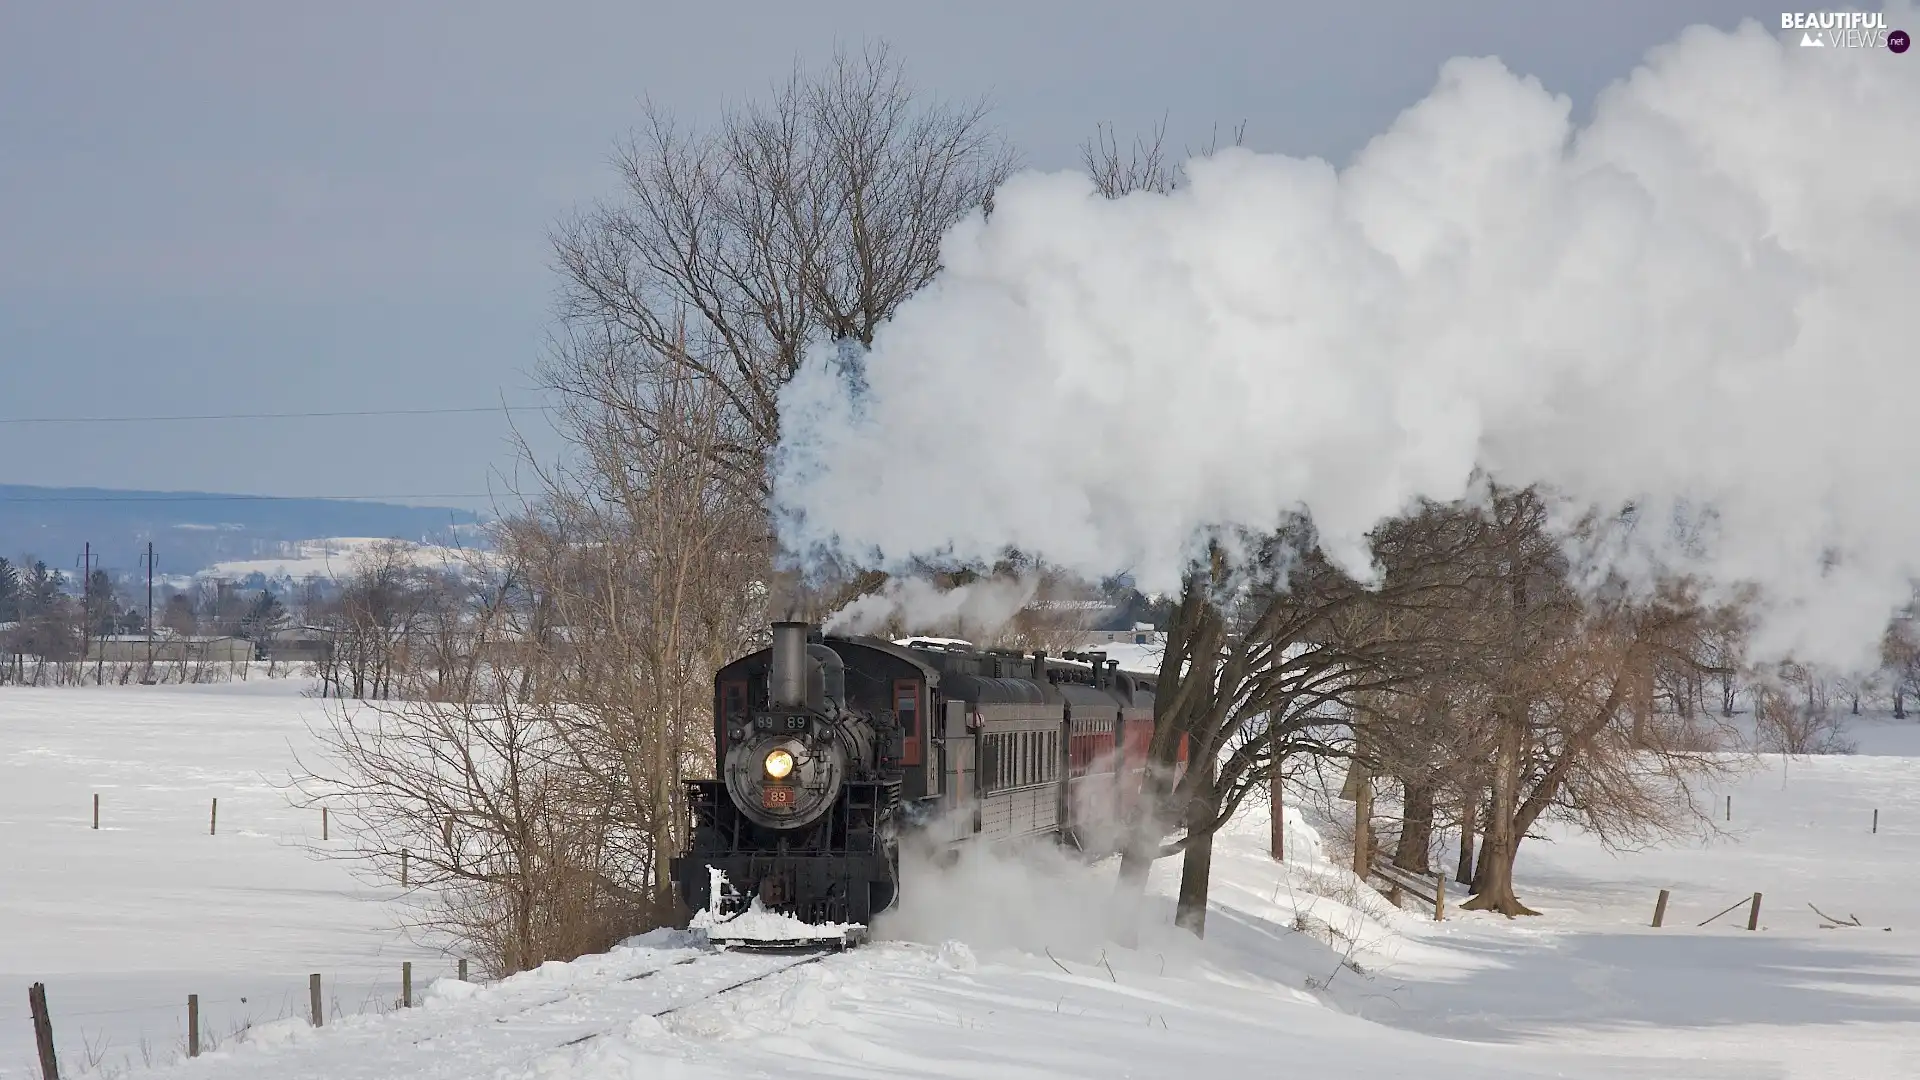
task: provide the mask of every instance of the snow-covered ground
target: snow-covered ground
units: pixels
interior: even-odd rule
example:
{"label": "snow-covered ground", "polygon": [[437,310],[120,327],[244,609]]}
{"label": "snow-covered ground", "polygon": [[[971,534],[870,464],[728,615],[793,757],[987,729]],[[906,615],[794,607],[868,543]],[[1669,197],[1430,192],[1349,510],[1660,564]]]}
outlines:
{"label": "snow-covered ground", "polygon": [[[1766,761],[1713,797],[1732,796],[1732,817],[1710,841],[1616,855],[1566,833],[1528,842],[1520,864],[1522,894],[1543,916],[1519,921],[1453,912],[1443,924],[1361,892],[1322,854],[1317,833],[1291,812],[1288,865],[1265,858],[1266,821],[1257,809],[1221,840],[1207,940],[1197,944],[1165,925],[1176,865],[1161,866],[1139,941],[1125,948],[1109,937],[1111,871],[1049,859],[973,859],[941,877],[910,877],[907,906],[875,927],[877,945],[823,958],[712,953],[686,932],[660,932],[616,950],[483,986],[441,979],[452,962],[390,931],[400,909],[308,851],[319,825],[271,789],[320,706],[279,683],[178,689],[4,690],[0,703],[0,981],[47,983],[66,1076],[86,1075],[85,1040],[112,1040],[104,1061],[141,1060],[142,1036],[167,1075],[183,1078],[901,1076],[1086,1078],[1294,1074],[1321,1077],[1912,1077],[1920,1072],[1920,722],[1856,721],[1858,756]],[[247,1016],[258,1026],[194,1062],[178,1062],[187,992],[201,993],[210,1027],[223,1036]],[[24,1009],[0,1025],[0,1078],[33,1076]],[[308,971],[322,971],[347,1014],[315,1032],[301,1019]],[[402,959],[414,959],[423,1008],[385,1014]],[[1745,931],[1745,905],[1703,929],[1694,924],[1756,891],[1763,893],[1761,931]],[[1658,889],[1673,891],[1664,928],[1648,927]],[[1866,925],[1826,930],[1808,905]],[[104,794],[102,832],[88,829],[91,792]],[[207,799],[220,796],[220,835],[206,836]]]}
{"label": "snow-covered ground", "polygon": [[[242,580],[257,572],[271,582],[297,582],[310,578],[336,579],[346,577],[354,571],[357,559],[370,553],[381,544],[393,542],[377,538],[334,537],[285,544],[282,555],[218,562],[206,567],[198,576],[210,579]],[[427,544],[405,542],[407,560],[414,566],[429,570],[467,567],[484,558],[486,553]]]}
{"label": "snow-covered ground", "polygon": [[[306,1012],[308,974],[321,973],[327,1007],[343,1012],[373,1009],[397,997],[401,962],[412,961],[420,984],[450,969],[447,956],[411,945],[384,890],[361,886],[342,864],[320,858],[319,813],[292,809],[282,791],[296,749],[310,746],[303,718],[321,719],[321,702],[303,697],[297,680],[257,680],[216,685],[55,689],[7,688],[0,692],[0,989],[15,1005],[0,1022],[0,1078],[38,1076],[24,1005],[28,984],[44,981],[56,1022],[63,1076],[81,1075],[90,1056],[102,1067],[168,1060],[184,1046],[186,996],[199,994],[204,1028],[223,1038],[243,1023]],[[100,795],[100,829],[91,829],[92,796]],[[217,832],[208,835],[214,798],[218,798]]]}

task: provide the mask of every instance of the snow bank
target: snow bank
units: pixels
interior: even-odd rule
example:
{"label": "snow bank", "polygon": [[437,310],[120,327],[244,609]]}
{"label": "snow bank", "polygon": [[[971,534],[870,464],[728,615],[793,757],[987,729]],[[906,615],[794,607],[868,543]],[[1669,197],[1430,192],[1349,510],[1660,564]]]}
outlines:
{"label": "snow bank", "polygon": [[843,923],[810,924],[788,915],[767,910],[756,895],[747,910],[731,917],[720,917],[710,908],[697,913],[690,919],[689,930],[704,931],[708,940],[738,940],[776,942],[840,938],[850,931],[862,929],[861,924]]}

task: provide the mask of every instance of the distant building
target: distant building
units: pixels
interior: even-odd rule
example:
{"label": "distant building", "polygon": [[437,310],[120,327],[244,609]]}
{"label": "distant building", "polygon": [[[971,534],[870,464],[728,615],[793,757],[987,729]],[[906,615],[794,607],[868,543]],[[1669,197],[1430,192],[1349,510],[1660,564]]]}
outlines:
{"label": "distant building", "polygon": [[1135,623],[1128,629],[1089,630],[1081,633],[1076,649],[1087,649],[1103,645],[1128,644],[1145,646],[1162,643],[1165,634],[1157,631],[1152,623]]}
{"label": "distant building", "polygon": [[236,663],[251,661],[255,656],[254,642],[236,637],[165,634],[149,638],[145,635],[117,635],[95,638],[89,643],[88,660],[121,663],[144,663],[150,658],[156,663],[207,662]]}
{"label": "distant building", "polygon": [[263,659],[283,663],[324,662],[332,656],[334,632],[324,627],[298,626],[276,630],[260,643],[260,651]]}

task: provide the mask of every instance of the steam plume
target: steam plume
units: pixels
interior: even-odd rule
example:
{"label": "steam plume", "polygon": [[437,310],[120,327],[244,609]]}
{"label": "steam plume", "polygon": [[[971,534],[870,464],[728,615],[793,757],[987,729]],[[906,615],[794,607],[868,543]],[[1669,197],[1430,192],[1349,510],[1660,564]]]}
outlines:
{"label": "steam plume", "polygon": [[891,579],[882,590],[856,599],[826,618],[824,629],[833,633],[864,634],[879,632],[895,624],[906,634],[951,631],[990,637],[1007,624],[1036,594],[1039,584],[1038,577],[1026,576],[1015,579],[982,579],[944,591],[922,578]]}
{"label": "steam plume", "polygon": [[[1449,61],[1434,88],[1340,171],[1321,161],[1235,151],[1192,163],[1182,191],[1103,201],[1079,174],[1021,174],[997,193],[993,216],[959,223],[944,240],[943,273],[880,332],[855,381],[830,349],[814,353],[782,396],[784,440],[775,488],[789,546],[893,566],[917,554],[988,560],[1009,544],[1090,576],[1128,568],[1145,588],[1170,588],[1197,534],[1213,526],[1267,527],[1293,506],[1310,510],[1329,555],[1365,575],[1367,531],[1418,497],[1459,498],[1477,465],[1505,484],[1544,483],[1582,504],[1639,503],[1656,522],[1678,512],[1710,526],[1694,544],[1643,529],[1646,555],[1728,581],[1757,580],[1775,601],[1762,649],[1848,663],[1870,648],[1920,561],[1920,366],[1913,340],[1914,285],[1920,282],[1920,61],[1884,50],[1808,48],[1750,22],[1731,32],[1692,27],[1602,94],[1589,124],[1576,126],[1569,101],[1485,58]],[[1890,6],[1888,25],[1915,27],[1912,6]]]}

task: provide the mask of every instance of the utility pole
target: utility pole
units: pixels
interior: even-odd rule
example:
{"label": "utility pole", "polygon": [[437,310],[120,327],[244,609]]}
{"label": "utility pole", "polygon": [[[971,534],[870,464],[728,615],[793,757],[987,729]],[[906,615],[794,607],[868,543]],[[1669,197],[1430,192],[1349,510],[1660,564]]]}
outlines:
{"label": "utility pole", "polygon": [[83,650],[80,667],[76,677],[76,682],[84,682],[84,662],[91,650],[91,637],[93,608],[91,602],[92,578],[92,569],[91,546],[89,541],[83,546],[83,601],[81,617],[81,623],[83,631]]}
{"label": "utility pole", "polygon": [[153,544],[149,540],[145,557],[147,602],[146,607],[146,635],[147,639],[146,658],[146,670],[142,680],[143,684],[153,683],[154,601],[153,579],[154,575],[154,555]]}

